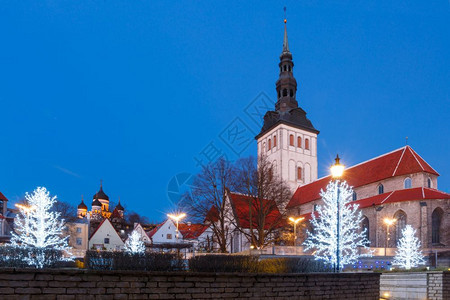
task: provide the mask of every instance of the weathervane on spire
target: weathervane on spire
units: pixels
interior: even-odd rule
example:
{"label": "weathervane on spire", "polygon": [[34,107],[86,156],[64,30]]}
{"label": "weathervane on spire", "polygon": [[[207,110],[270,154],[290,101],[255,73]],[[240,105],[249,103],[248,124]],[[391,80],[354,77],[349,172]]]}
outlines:
{"label": "weathervane on spire", "polygon": [[284,8],[284,22],[286,25],[287,21],[286,10],[286,5]]}
{"label": "weathervane on spire", "polygon": [[286,11],[286,7],[284,7],[284,15],[285,13],[284,22],[285,28],[284,32],[283,49],[282,53],[289,53],[288,39],[287,34],[287,25],[286,27],[287,20]]}

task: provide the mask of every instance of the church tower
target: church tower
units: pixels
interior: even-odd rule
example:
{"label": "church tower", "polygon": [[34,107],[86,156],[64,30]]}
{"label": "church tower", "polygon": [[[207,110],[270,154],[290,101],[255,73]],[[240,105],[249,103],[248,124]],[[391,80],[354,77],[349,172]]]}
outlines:
{"label": "church tower", "polygon": [[298,102],[296,97],[297,87],[297,83],[293,74],[294,64],[292,58],[292,54],[289,49],[286,22],[285,18],[283,48],[280,56],[279,71],[279,77],[276,82],[277,100],[275,107],[275,111],[268,111],[264,117],[264,123],[260,133],[256,136],[258,151],[258,156],[265,156],[273,165],[275,173],[288,183],[293,192],[300,186],[311,182],[317,179],[318,175],[317,148],[317,136],[319,132],[312,124],[310,120],[306,117],[306,112],[298,106]]}

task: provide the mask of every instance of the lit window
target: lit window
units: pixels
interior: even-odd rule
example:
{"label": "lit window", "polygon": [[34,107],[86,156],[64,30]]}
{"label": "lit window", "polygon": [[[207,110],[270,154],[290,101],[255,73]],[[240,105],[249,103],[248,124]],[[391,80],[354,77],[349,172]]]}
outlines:
{"label": "lit window", "polygon": [[81,228],[79,227],[77,227],[76,230],[77,233],[81,233]]}
{"label": "lit window", "polygon": [[268,151],[272,150],[271,149],[271,139],[269,139],[268,142]]}
{"label": "lit window", "polygon": [[167,234],[167,239],[172,239],[172,234]]}
{"label": "lit window", "polygon": [[305,149],[308,150],[309,150],[309,139],[305,139]]}
{"label": "lit window", "polygon": [[303,138],[299,137],[297,139],[297,147],[302,148],[302,139]]}
{"label": "lit window", "polygon": [[294,137],[291,133],[290,138],[290,146],[294,146]]}
{"label": "lit window", "polygon": [[104,238],[104,244],[109,244],[110,243],[110,239],[108,238]]}
{"label": "lit window", "polygon": [[378,194],[383,194],[384,192],[384,187],[381,183],[378,187]]}
{"label": "lit window", "polygon": [[409,177],[405,179],[404,182],[404,188],[406,189],[411,188],[412,184],[411,177],[410,179]]}
{"label": "lit window", "polygon": [[300,167],[298,167],[297,172],[297,176],[298,180],[302,180],[302,168]]}
{"label": "lit window", "polygon": [[439,208],[437,208],[433,211],[432,216],[432,243],[434,244],[438,244],[440,243],[441,227],[443,212],[443,210]]}
{"label": "lit window", "polygon": [[276,147],[277,145],[277,138],[275,135],[273,138],[273,147]]}
{"label": "lit window", "polygon": [[82,245],[82,238],[77,238],[76,241],[77,246],[78,245]]}

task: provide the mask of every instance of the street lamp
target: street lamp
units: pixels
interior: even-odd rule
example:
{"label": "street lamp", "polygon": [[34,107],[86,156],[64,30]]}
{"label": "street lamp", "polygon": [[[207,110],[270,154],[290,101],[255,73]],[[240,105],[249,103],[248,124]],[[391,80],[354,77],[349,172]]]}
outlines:
{"label": "street lamp", "polygon": [[35,209],[35,207],[33,206],[29,206],[22,204],[15,204],[16,207],[22,210],[26,213],[27,213]]}
{"label": "street lamp", "polygon": [[389,230],[390,226],[394,224],[396,221],[396,219],[390,218],[384,218],[384,222],[387,226],[386,239],[385,247],[385,251],[384,252],[385,256],[387,256],[387,249],[389,238]]}
{"label": "street lamp", "polygon": [[296,246],[296,241],[297,237],[296,232],[296,227],[297,223],[305,219],[304,218],[304,217],[295,218],[293,217],[289,217],[289,221],[291,221],[293,223],[294,227],[294,246]]}
{"label": "street lamp", "polygon": [[336,199],[337,205],[337,235],[336,257],[336,261],[335,272],[339,273],[340,269],[340,198],[340,183],[339,179],[342,177],[345,167],[344,165],[340,164],[340,159],[338,155],[337,155],[335,159],[335,164],[331,166],[330,170],[333,178],[338,181],[337,182],[337,201]]}
{"label": "street lamp", "polygon": [[167,214],[168,217],[175,221],[176,221],[176,241],[178,244],[178,233],[179,221],[185,217],[186,217],[186,215],[185,213],[181,213],[176,215],[174,214]]}

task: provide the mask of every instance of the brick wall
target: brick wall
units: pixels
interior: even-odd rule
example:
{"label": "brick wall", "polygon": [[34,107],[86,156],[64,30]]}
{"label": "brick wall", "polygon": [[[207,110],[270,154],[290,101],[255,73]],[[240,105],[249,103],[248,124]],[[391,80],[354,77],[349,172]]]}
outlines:
{"label": "brick wall", "polygon": [[380,274],[374,273],[345,273],[337,275],[332,273],[290,274],[237,274],[228,273],[216,274],[212,273],[154,272],[108,271],[66,270],[23,270],[5,269],[0,271],[0,299],[114,299],[216,299],[220,298],[243,299],[293,299],[301,297],[305,299],[320,299],[324,298],[345,299],[378,299]]}
{"label": "brick wall", "polygon": [[428,285],[428,299],[433,300],[450,299],[450,272],[429,272],[427,281]]}

